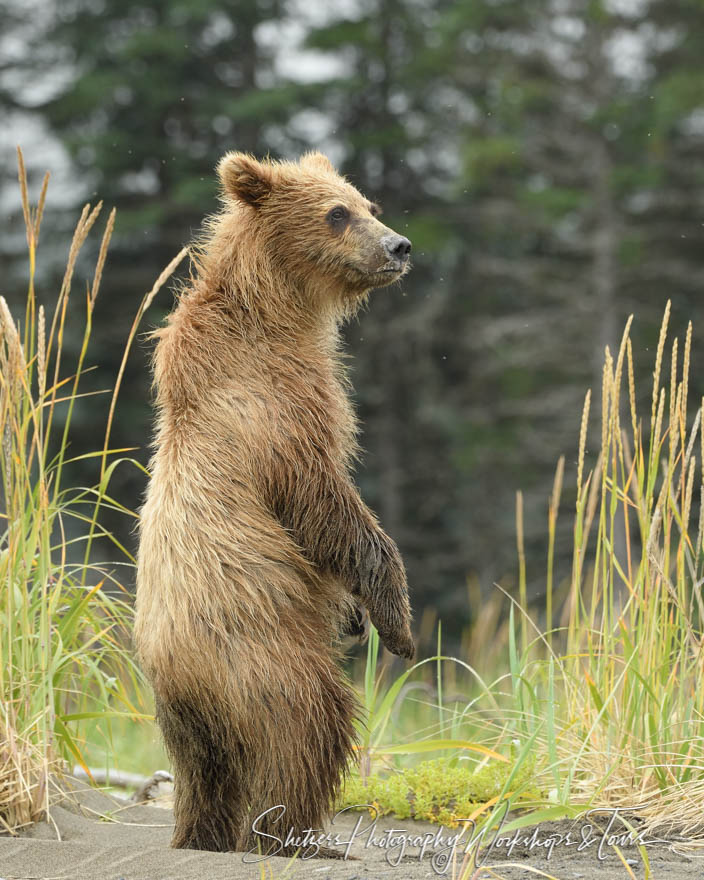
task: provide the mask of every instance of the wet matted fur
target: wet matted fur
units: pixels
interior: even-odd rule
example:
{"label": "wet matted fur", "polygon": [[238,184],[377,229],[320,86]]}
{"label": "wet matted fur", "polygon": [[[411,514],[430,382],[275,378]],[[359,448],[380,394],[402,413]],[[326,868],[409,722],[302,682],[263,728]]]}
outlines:
{"label": "wet matted fur", "polygon": [[356,448],[356,425],[339,352],[338,325],[356,311],[370,289],[391,283],[407,271],[410,243],[380,223],[377,209],[341,176],[321,153],[306,154],[299,162],[259,162],[249,155],[230,153],[219,163],[224,205],[193,250],[193,273],[165,327],[155,332],[154,374],[158,415],[151,479],[141,516],[135,639],[141,662],[154,687],[158,719],[177,779],[173,846],[221,851],[250,849],[267,840],[252,833],[253,819],[278,804],[286,808],[259,821],[258,831],[280,837],[292,829],[320,828],[326,819],[353,748],[355,699],[340,667],[339,634],[362,631],[367,612],[388,649],[409,659],[413,654],[406,576],[397,548],[362,501],[349,473]]}

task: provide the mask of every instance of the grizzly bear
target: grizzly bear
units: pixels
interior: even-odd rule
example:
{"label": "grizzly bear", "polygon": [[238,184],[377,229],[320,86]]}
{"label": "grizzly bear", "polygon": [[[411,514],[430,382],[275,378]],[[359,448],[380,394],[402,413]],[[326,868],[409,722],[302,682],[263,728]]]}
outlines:
{"label": "grizzly bear", "polygon": [[[357,430],[339,347],[339,324],[358,310],[370,290],[397,281],[409,268],[410,241],[379,222],[379,209],[340,175],[321,153],[308,153],[297,162],[258,160],[249,155],[229,152],[218,164],[224,208],[205,223],[205,231],[193,250],[193,271],[166,326],[155,332],[154,376],[158,414],[150,481],[140,520],[135,639],[138,655],[154,690],[157,719],[173,764],[176,781],[174,847],[221,851],[248,850],[295,832],[323,827],[354,748],[355,697],[339,665],[342,634],[359,631],[367,613],[388,650],[407,659],[414,655],[406,575],[399,552],[360,497],[350,474]],[[293,853],[297,847],[275,845],[277,853]]]}

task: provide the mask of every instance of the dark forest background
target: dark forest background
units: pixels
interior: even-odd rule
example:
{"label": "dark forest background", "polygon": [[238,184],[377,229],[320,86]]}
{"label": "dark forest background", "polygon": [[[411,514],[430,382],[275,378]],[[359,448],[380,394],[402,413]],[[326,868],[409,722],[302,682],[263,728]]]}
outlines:
{"label": "dark forest background", "polygon": [[[702,398],[704,357],[698,325],[704,277],[704,1],[690,0],[348,0],[338,3],[291,0],[5,0],[0,3],[0,207],[0,290],[18,316],[25,294],[26,264],[14,154],[18,142],[25,151],[34,198],[45,169],[54,173],[40,247],[39,296],[52,304],[79,206],[99,198],[117,209],[117,223],[95,318],[92,387],[111,387],[137,305],[160,271],[217,205],[214,164],[230,148],[290,158],[313,146],[327,152],[359,188],[384,206],[384,221],[413,240],[413,270],[402,286],[374,293],[369,310],[345,330],[366,454],[357,476],[364,496],[403,550],[417,612],[433,606],[454,632],[478,610],[467,598],[467,580],[489,596],[493,582],[516,583],[515,492],[524,491],[529,592],[537,598],[544,589],[547,505],[557,458],[566,455],[566,482],[556,550],[559,576],[569,574],[576,449],[584,394],[592,386],[598,416],[604,346],[615,347],[631,311],[639,397],[648,401],[658,329],[666,301],[672,299],[674,333],[695,322],[692,399]],[[147,463],[151,418],[147,343],[140,343],[130,359],[112,445],[140,447],[134,456]],[[108,398],[86,398],[74,418],[74,452],[88,451],[101,442]],[[114,477],[113,494],[132,510],[139,506],[146,478],[137,468],[124,468]],[[74,285],[74,317],[66,343],[78,348],[82,333],[80,300],[88,263]],[[147,317],[146,330],[162,322],[173,301],[163,290]],[[130,520],[116,515],[108,524],[134,550]],[[90,459],[74,475],[81,485],[96,479]]]}

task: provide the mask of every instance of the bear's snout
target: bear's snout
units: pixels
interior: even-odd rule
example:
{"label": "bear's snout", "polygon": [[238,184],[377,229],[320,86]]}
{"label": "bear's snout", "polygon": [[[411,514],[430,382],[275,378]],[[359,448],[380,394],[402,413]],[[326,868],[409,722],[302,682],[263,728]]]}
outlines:
{"label": "bear's snout", "polygon": [[402,264],[406,262],[409,258],[411,247],[411,243],[409,239],[403,236],[396,234],[393,234],[382,237],[381,241],[382,247],[389,258]]}

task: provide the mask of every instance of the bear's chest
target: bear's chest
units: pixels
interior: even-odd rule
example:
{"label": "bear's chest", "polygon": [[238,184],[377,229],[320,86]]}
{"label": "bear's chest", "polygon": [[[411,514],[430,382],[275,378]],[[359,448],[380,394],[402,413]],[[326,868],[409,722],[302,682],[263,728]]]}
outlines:
{"label": "bear's chest", "polygon": [[273,433],[283,440],[289,439],[317,447],[321,446],[333,451],[344,452],[352,441],[355,431],[355,422],[353,410],[345,390],[342,379],[331,370],[327,371],[301,365],[299,369],[291,369],[284,374],[272,377],[272,408],[271,413]]}

